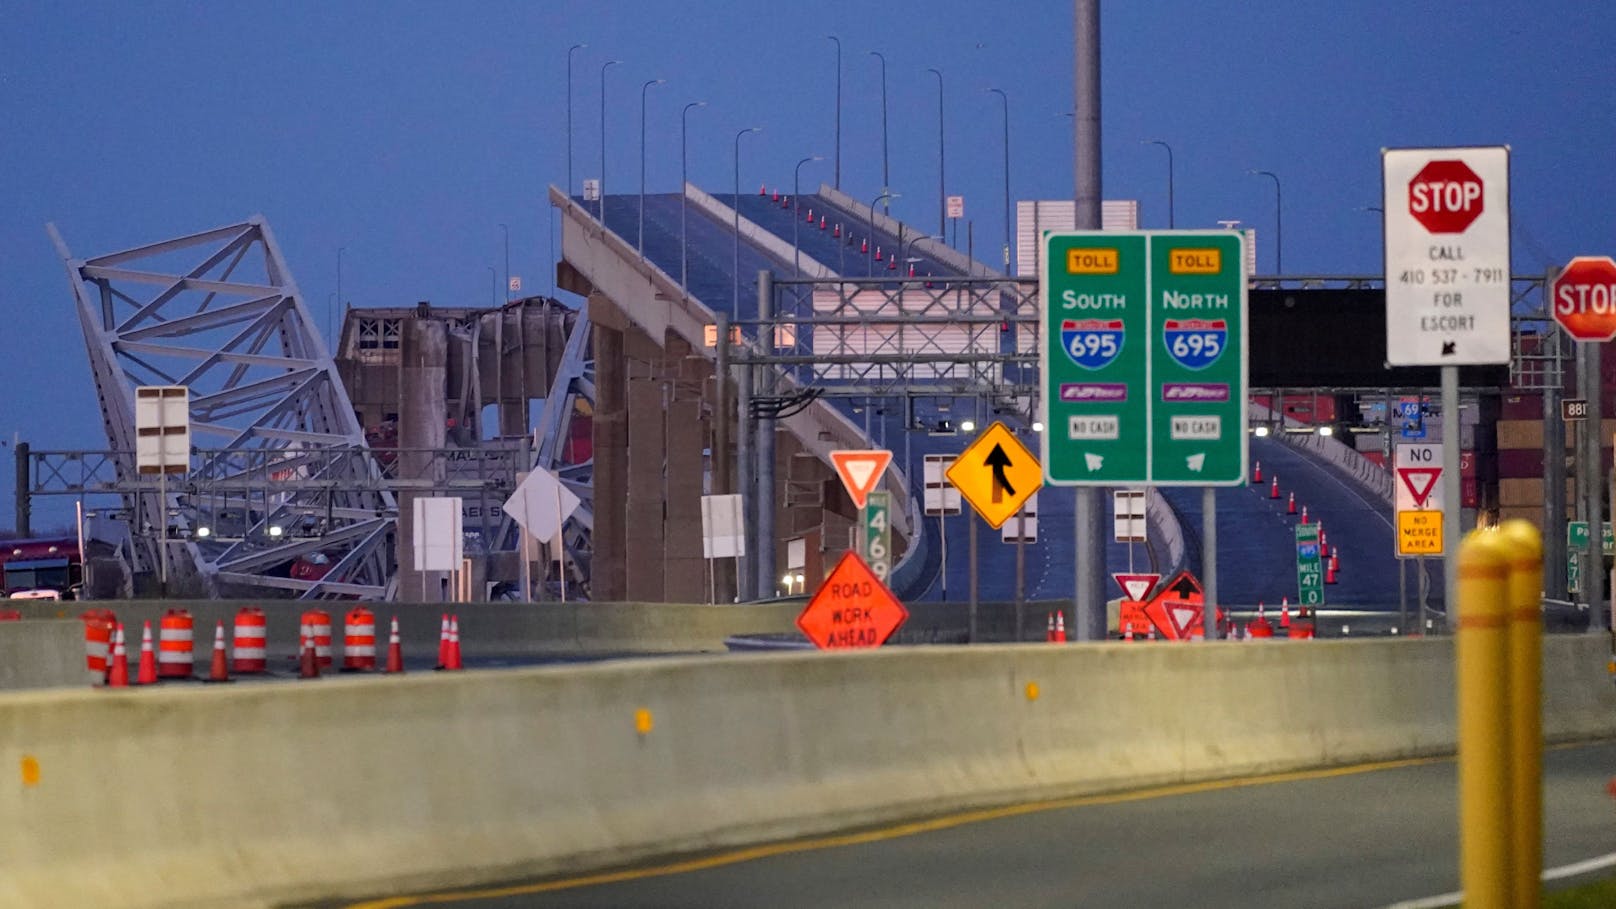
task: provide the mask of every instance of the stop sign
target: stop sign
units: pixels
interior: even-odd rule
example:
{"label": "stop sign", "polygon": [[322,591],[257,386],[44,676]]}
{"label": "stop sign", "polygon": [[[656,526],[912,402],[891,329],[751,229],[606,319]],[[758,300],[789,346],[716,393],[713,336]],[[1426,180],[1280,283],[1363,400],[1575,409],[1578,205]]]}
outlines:
{"label": "stop sign", "polygon": [[1552,313],[1555,319],[1571,336],[1580,341],[1608,341],[1616,337],[1616,262],[1608,257],[1575,257],[1551,284]]}
{"label": "stop sign", "polygon": [[1483,211],[1483,182],[1463,160],[1431,160],[1413,177],[1408,186],[1408,205],[1410,214],[1431,233],[1446,234],[1463,233]]}

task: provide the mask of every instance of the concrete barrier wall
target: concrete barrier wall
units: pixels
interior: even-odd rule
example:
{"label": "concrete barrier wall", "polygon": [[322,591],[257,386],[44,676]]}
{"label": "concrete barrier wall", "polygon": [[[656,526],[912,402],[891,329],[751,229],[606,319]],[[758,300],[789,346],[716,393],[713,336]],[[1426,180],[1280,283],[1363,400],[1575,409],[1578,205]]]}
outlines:
{"label": "concrete barrier wall", "polygon": [[[473,674],[325,680],[317,684],[174,690],[24,692],[0,698],[0,772],[21,774],[0,788],[0,906],[244,904],[476,883],[517,874],[558,872],[1015,800],[1451,751],[1455,744],[1451,639],[1261,645],[909,648],[857,654],[679,658]],[[1552,739],[1616,735],[1616,697],[1603,669],[1603,640],[1591,636],[1554,639],[1547,646],[1546,730]]]}
{"label": "concrete barrier wall", "polygon": [[[468,604],[414,603],[366,603],[377,618],[379,640],[385,644],[389,620],[397,614],[406,653],[434,652],[443,612],[458,613],[463,650],[482,656],[543,653],[651,653],[723,651],[725,638],[736,635],[792,631],[801,603],[734,605],[638,603],[500,603]],[[155,635],[160,619],[170,604],[191,611],[194,621],[194,653],[199,665],[205,666],[212,644],[215,621],[224,621],[229,643],[236,613],[243,605],[258,605],[265,610],[270,654],[290,658],[296,656],[300,615],[315,604],[332,615],[334,640],[340,641],[344,613],[357,604],[340,602],[309,604],[286,601],[214,601],[157,602],[153,601],[102,601],[84,602],[16,601],[25,618],[67,618],[92,607],[112,609],[125,626],[131,664],[139,653],[142,621],[151,621]]]}
{"label": "concrete barrier wall", "polygon": [[54,620],[0,621],[0,689],[8,690],[37,688],[87,686],[95,680],[86,668],[83,622],[76,620]]}

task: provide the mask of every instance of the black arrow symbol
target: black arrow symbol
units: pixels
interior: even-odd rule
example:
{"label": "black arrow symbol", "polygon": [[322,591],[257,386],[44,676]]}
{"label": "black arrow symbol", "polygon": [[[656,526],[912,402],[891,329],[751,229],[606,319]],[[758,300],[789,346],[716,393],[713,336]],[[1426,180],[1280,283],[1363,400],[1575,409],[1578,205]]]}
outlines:
{"label": "black arrow symbol", "polygon": [[991,467],[993,472],[992,503],[1001,503],[1003,493],[1007,493],[1013,496],[1016,492],[1006,477],[1005,469],[1011,465],[1011,460],[999,444],[995,444],[992,451],[987,455],[984,461],[984,466]]}
{"label": "black arrow symbol", "polygon": [[1191,595],[1199,592],[1199,588],[1189,576],[1185,575],[1181,575],[1170,589],[1177,594],[1179,599],[1188,599]]}

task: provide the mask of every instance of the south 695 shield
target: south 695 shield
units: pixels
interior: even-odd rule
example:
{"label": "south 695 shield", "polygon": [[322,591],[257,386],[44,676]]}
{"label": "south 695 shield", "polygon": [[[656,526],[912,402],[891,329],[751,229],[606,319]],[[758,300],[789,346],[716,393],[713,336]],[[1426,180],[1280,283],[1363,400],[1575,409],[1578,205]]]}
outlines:
{"label": "south 695 shield", "polygon": [[1103,368],[1115,360],[1122,350],[1124,339],[1124,322],[1120,320],[1094,320],[1063,320],[1061,324],[1061,335],[1063,348],[1069,358],[1078,366],[1093,370]]}
{"label": "south 695 shield", "polygon": [[1181,320],[1167,319],[1163,326],[1163,341],[1169,356],[1185,368],[1196,370],[1204,369],[1217,361],[1227,346],[1228,329],[1226,320],[1203,320],[1195,319]]}

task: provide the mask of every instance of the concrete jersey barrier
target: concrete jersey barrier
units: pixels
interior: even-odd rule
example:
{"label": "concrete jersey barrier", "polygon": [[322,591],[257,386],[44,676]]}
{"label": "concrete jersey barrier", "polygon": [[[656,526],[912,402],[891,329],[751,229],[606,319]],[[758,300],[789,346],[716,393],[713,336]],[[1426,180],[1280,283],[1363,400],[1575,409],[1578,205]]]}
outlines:
{"label": "concrete jersey barrier", "polygon": [[97,681],[87,669],[84,624],[79,620],[50,619],[22,621],[0,621],[0,689],[9,690],[60,687],[83,687]]}
{"label": "concrete jersey barrier", "polygon": [[[318,684],[124,692],[29,692],[0,697],[0,767],[22,776],[0,790],[0,906],[248,906],[472,884],[520,875],[571,871],[1019,800],[1452,751],[1455,741],[1452,639],[1253,645],[908,648],[859,653],[680,658],[456,675],[325,680]],[[1602,639],[1580,635],[1545,642],[1545,733],[1551,741],[1616,734],[1616,698],[1604,672]],[[1206,699],[1207,690],[1240,694]]]}

